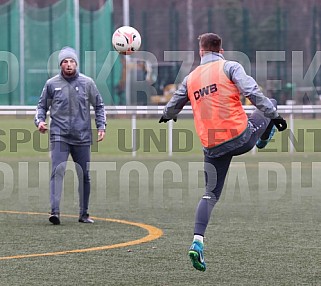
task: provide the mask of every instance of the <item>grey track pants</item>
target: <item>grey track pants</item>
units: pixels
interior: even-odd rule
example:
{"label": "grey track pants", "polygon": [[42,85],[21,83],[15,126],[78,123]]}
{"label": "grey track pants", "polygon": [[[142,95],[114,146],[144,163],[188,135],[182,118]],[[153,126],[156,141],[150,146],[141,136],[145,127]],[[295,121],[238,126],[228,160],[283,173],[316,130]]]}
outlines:
{"label": "grey track pants", "polygon": [[63,180],[65,172],[67,161],[70,154],[75,164],[77,174],[79,183],[78,191],[79,193],[79,201],[80,215],[86,213],[87,213],[88,209],[90,190],[89,161],[90,163],[90,145],[73,145],[69,144],[60,141],[51,142],[51,153],[52,167],[50,183],[50,195],[51,213],[60,213],[60,204],[63,187]]}
{"label": "grey track pants", "polygon": [[[200,200],[196,210],[195,219],[194,234],[196,234],[204,236],[212,211],[216,203],[219,199],[222,191],[227,173],[233,156],[241,155],[251,150],[255,145],[257,141],[267,128],[271,120],[265,117],[261,111],[255,110],[249,118],[252,134],[250,140],[240,147],[220,157],[214,158],[204,155],[204,168],[206,188],[204,196]],[[276,101],[272,98],[272,102],[276,107]]]}

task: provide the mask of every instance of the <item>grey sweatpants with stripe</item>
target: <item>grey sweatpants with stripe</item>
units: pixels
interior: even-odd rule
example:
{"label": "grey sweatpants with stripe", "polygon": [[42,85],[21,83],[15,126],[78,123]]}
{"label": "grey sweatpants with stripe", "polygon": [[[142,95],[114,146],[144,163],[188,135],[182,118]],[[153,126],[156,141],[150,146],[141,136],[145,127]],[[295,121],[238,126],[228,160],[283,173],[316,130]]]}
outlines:
{"label": "grey sweatpants with stripe", "polygon": [[51,142],[51,153],[52,167],[50,183],[50,196],[51,212],[55,214],[60,214],[60,204],[63,187],[63,180],[66,168],[67,161],[70,154],[74,161],[79,183],[78,189],[79,197],[79,201],[80,215],[88,213],[89,198],[90,192],[90,177],[89,173],[90,151],[90,145],[73,145],[60,141]]}
{"label": "grey sweatpants with stripe", "polygon": [[[195,219],[194,234],[196,234],[204,236],[213,208],[219,199],[222,191],[227,173],[233,156],[241,155],[251,150],[255,145],[258,140],[267,128],[271,120],[264,116],[263,112],[256,109],[249,117],[251,132],[251,138],[242,146],[225,154],[225,155],[215,158],[208,156],[204,153],[204,168],[206,189],[204,195],[199,202],[196,210]],[[277,105],[275,100],[271,99],[272,103],[276,106]]]}

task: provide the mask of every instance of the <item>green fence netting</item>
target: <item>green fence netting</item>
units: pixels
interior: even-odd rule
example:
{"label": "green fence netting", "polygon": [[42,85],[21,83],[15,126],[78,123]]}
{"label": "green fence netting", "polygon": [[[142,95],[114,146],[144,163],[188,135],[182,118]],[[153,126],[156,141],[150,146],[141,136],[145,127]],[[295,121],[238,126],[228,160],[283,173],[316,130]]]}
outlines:
{"label": "green fence netting", "polygon": [[55,0],[28,0],[24,1],[14,0],[8,1],[0,0],[0,33],[1,37],[0,46],[0,105],[15,105],[19,104],[36,105],[45,82],[50,77],[59,71],[58,66],[57,55],[60,49],[65,46],[71,46],[78,50],[80,61],[80,72],[93,77],[104,98],[105,103],[109,105],[114,104],[113,90],[120,78],[120,63],[111,45],[111,36],[114,29],[112,19],[112,1],[103,1],[99,0],[87,1]]}

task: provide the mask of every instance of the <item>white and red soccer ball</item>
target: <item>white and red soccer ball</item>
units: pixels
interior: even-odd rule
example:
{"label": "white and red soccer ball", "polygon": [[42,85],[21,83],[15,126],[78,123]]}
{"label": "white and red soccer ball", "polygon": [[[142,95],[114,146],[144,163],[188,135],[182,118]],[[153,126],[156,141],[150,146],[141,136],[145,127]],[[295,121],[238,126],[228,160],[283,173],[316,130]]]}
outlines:
{"label": "white and red soccer ball", "polygon": [[138,31],[134,28],[130,26],[122,26],[115,31],[112,37],[112,43],[114,48],[118,53],[126,55],[129,55],[140,49],[141,43],[141,37]]}

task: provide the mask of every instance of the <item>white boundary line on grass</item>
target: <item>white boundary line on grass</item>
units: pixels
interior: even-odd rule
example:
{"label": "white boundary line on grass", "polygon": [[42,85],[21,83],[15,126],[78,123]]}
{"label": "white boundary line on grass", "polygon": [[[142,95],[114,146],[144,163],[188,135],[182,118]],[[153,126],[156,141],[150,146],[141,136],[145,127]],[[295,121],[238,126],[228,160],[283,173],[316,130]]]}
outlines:
{"label": "white boundary line on grass", "polygon": [[[138,116],[145,115],[154,115],[161,116],[163,113],[164,106],[151,105],[149,106],[105,106],[105,110],[108,115],[124,115],[131,116],[132,134],[132,156],[135,157],[136,155],[136,148],[134,140],[135,131],[136,127],[136,121]],[[279,113],[283,116],[288,117],[289,125],[289,129],[291,132],[291,139],[293,139],[294,125],[294,115],[297,114],[303,115],[312,114],[321,114],[321,105],[278,105],[278,109]],[[0,107],[0,115],[8,115],[19,116],[34,115],[36,111],[36,106],[22,106],[4,105]],[[193,113],[191,105],[186,105],[183,109],[180,114],[183,115],[192,115]],[[251,105],[243,105],[244,110],[248,115],[254,111],[255,107]],[[167,125],[168,127],[168,134],[169,138],[172,138],[172,132],[173,126],[172,122]],[[168,145],[168,155],[172,157],[172,142],[173,141],[169,140]],[[290,153],[294,153],[294,145],[290,140]],[[94,114],[93,108],[91,108],[91,113]],[[252,153],[255,153],[255,149],[254,147]]]}

